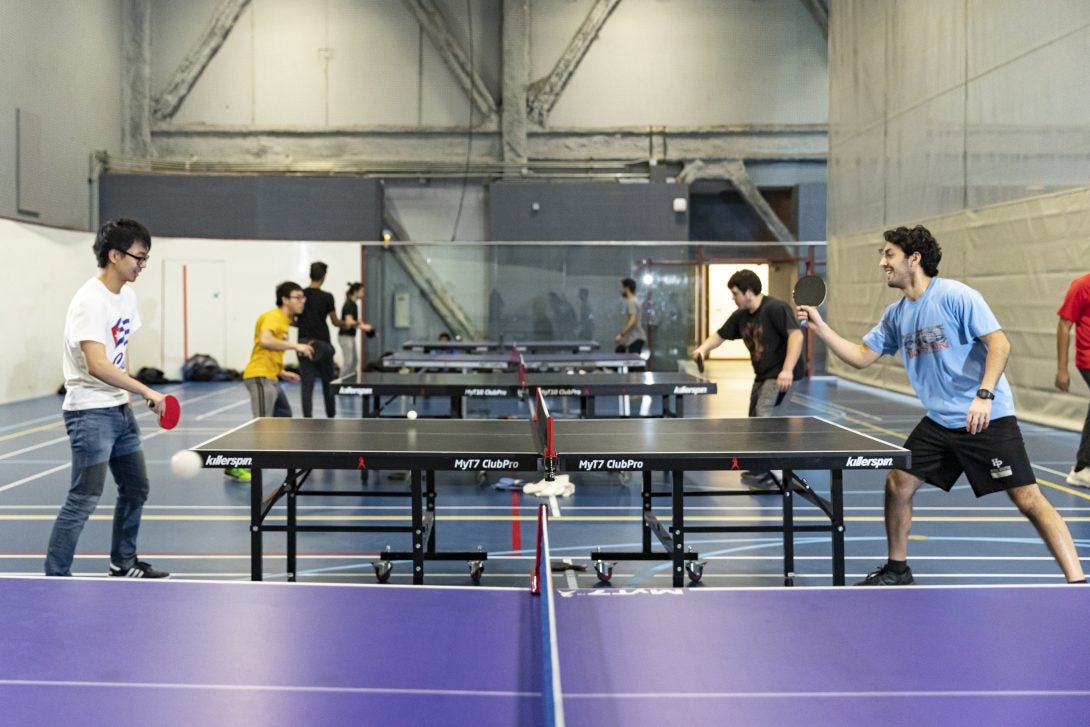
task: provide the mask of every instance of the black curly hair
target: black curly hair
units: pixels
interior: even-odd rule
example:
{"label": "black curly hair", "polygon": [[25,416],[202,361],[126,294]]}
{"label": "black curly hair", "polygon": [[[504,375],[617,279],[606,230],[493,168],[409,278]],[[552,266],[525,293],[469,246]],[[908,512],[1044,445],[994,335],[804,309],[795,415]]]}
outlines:
{"label": "black curly hair", "polygon": [[899,247],[907,257],[916,252],[920,253],[920,262],[925,274],[932,278],[939,274],[939,263],[942,257],[941,247],[927,228],[917,225],[910,229],[902,226],[894,229],[885,231],[883,235],[886,241]]}

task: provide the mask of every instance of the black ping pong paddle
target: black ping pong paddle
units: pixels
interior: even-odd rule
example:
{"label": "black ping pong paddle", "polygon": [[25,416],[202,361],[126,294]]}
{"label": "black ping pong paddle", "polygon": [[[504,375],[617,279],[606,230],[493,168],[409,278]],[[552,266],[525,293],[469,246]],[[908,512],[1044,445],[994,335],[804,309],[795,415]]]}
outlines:
{"label": "black ping pong paddle", "polygon": [[806,275],[799,279],[794,286],[793,294],[793,298],[796,304],[817,307],[824,303],[827,291],[827,288],[824,280],[818,276],[814,275]]}
{"label": "black ping pong paddle", "polygon": [[697,354],[695,358],[696,365],[699,373],[704,373],[705,367],[704,356],[701,354]]}

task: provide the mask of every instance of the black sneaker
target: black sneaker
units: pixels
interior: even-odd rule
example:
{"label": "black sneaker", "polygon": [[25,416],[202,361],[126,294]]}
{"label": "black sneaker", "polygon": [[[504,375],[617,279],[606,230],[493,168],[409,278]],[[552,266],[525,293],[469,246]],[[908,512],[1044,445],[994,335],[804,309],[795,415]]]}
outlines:
{"label": "black sneaker", "polygon": [[155,579],[166,578],[171,575],[167,572],[161,571],[156,569],[149,564],[145,562],[137,560],[129,569],[123,569],[111,563],[109,566],[108,576],[115,577],[142,578]]}
{"label": "black sneaker", "polygon": [[905,571],[899,575],[888,568],[887,564],[867,575],[865,579],[855,584],[858,586],[899,586],[912,584],[914,581],[910,568],[906,566]]}

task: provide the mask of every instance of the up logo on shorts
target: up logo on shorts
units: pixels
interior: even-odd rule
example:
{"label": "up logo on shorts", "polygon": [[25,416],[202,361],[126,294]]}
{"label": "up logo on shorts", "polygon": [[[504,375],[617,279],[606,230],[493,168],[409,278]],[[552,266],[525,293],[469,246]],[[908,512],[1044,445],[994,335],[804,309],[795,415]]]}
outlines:
{"label": "up logo on shorts", "polygon": [[994,457],[991,461],[992,467],[990,474],[993,479],[1000,479],[1012,476],[1012,468],[1008,465],[1004,465],[1003,460]]}

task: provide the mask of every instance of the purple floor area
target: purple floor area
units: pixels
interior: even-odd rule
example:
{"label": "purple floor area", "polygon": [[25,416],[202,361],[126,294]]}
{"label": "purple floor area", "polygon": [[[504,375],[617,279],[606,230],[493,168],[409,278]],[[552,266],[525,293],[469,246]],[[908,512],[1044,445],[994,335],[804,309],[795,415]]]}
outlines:
{"label": "purple floor area", "polygon": [[84,725],[269,725],[452,724],[451,715],[458,715],[456,723],[480,725],[534,725],[542,711],[537,604],[527,593],[513,590],[391,587],[35,579],[10,579],[0,582],[0,609],[9,625],[0,638],[0,722],[15,725],[78,723]]}
{"label": "purple floor area", "polygon": [[[538,600],[525,590],[282,584],[41,579],[0,579],[0,607],[9,626],[0,637],[0,723],[16,725],[442,725],[544,725],[544,676]],[[703,725],[1085,725],[1090,708],[1090,641],[1081,625],[1090,609],[1090,587],[1038,587],[874,588],[561,590],[555,597],[564,715],[568,726]]]}
{"label": "purple floor area", "polygon": [[730,590],[578,591],[556,599],[560,658],[568,725],[686,724],[691,725],[1082,725],[1090,712],[1090,641],[1081,625],[1090,606],[1090,587],[1054,587]]}

